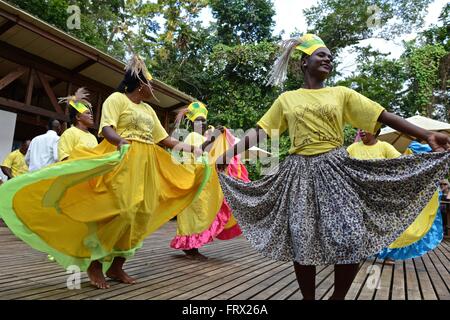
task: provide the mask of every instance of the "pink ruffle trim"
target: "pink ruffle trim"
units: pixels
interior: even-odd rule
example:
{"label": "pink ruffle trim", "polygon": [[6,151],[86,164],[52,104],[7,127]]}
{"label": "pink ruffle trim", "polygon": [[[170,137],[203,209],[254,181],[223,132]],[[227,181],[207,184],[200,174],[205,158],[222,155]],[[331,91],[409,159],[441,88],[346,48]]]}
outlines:
{"label": "pink ruffle trim", "polygon": [[234,226],[228,229],[224,229],[221,233],[216,236],[217,239],[224,240],[229,240],[234,238],[242,234],[242,232],[238,224],[235,224]]}
{"label": "pink ruffle trim", "polygon": [[231,211],[227,204],[223,201],[221,208],[216,217],[208,229],[200,233],[186,236],[178,235],[172,240],[170,244],[171,248],[184,250],[188,250],[201,247],[206,244],[213,241],[214,237],[216,237],[224,231],[224,228],[231,216]]}
{"label": "pink ruffle trim", "polygon": [[[241,228],[237,224],[228,229],[224,229],[230,218],[232,213],[230,208],[224,200],[220,209],[216,217],[208,229],[200,233],[186,236],[177,235],[170,243],[171,248],[184,250],[197,249],[210,242],[212,242],[215,237],[221,240],[229,240],[242,234]],[[238,155],[232,159],[230,164],[228,166],[228,174],[245,182],[249,182],[248,172],[245,166],[240,161],[240,156]],[[227,141],[230,146],[234,146],[234,138],[228,130],[225,131]]]}

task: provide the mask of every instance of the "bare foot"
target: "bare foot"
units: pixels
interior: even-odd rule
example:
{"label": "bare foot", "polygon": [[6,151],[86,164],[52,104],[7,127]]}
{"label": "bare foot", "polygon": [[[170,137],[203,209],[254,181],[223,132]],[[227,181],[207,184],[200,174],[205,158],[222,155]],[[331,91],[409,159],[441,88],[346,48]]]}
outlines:
{"label": "bare foot", "polygon": [[116,270],[111,267],[107,272],[106,275],[110,278],[114,280],[119,281],[126,284],[135,284],[137,280],[131,277],[122,269],[120,269]]}
{"label": "bare foot", "polygon": [[106,280],[102,271],[102,267],[101,263],[97,261],[93,261],[87,270],[87,273],[90,280],[91,285],[92,285],[100,289],[105,289],[109,288],[109,286],[106,281]]}
{"label": "bare foot", "polygon": [[126,260],[122,257],[115,257],[111,266],[107,272],[106,275],[110,278],[123,283],[128,284],[135,284],[136,280],[128,275],[123,269],[123,266]]}
{"label": "bare foot", "polygon": [[200,253],[198,250],[199,249],[192,249],[188,250],[182,250],[185,252],[186,256],[186,258],[194,260],[203,261],[207,260],[208,258]]}

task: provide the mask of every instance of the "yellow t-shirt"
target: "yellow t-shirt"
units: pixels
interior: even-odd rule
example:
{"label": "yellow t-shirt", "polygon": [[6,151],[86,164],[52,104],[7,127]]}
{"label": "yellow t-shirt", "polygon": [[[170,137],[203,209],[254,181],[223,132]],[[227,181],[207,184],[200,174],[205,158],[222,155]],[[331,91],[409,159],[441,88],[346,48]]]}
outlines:
{"label": "yellow t-shirt", "polygon": [[[377,103],[350,89],[345,87],[338,86],[319,89],[301,89],[286,92],[280,95],[266,113],[257,124],[270,136],[281,134],[288,129],[291,142],[290,154],[314,155],[324,153],[343,145],[344,139],[343,127],[345,123],[372,133],[376,132],[381,125],[377,120],[385,109]],[[278,133],[270,130],[279,130]]]}
{"label": "yellow t-shirt", "polygon": [[396,150],[392,145],[386,142],[382,141],[377,141],[377,143],[373,145],[365,145],[362,141],[351,144],[347,149],[350,156],[354,158],[363,160],[374,159],[389,159],[401,157],[401,153]]}
{"label": "yellow t-shirt", "polygon": [[11,169],[12,173],[12,176],[15,177],[25,173],[28,172],[28,167],[25,161],[25,155],[22,154],[19,149],[17,149],[9,154],[5,159],[2,164],[2,166],[6,167]]}
{"label": "yellow t-shirt", "polygon": [[59,162],[68,157],[69,157],[75,147],[82,147],[93,148],[97,146],[98,142],[96,138],[93,134],[84,131],[74,126],[66,130],[61,136],[58,143],[58,156]]}
{"label": "yellow t-shirt", "polygon": [[102,129],[107,126],[112,126],[121,137],[128,140],[133,140],[151,144],[160,142],[169,136],[161,124],[154,110],[147,103],[134,104],[124,93],[115,92],[108,97],[103,104],[102,115],[99,130],[100,137]]}

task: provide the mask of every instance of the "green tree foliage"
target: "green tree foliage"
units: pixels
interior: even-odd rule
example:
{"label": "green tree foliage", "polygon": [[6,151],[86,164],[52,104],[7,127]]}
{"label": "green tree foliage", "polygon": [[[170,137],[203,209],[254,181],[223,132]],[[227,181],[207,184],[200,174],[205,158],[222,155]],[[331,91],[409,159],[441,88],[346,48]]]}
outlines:
{"label": "green tree foliage", "polygon": [[227,45],[239,45],[247,43],[251,44],[272,39],[272,33],[274,25],[273,19],[275,12],[273,4],[271,0],[210,0],[209,3],[214,17],[217,21],[216,25],[217,31],[217,37],[220,43]]}
{"label": "green tree foliage", "polygon": [[398,112],[405,116],[409,114],[402,111],[400,107],[402,104],[402,95],[404,90],[404,85],[407,78],[403,61],[395,60],[387,58],[387,54],[383,54],[376,50],[374,50],[370,47],[359,48],[357,61],[359,67],[353,74],[342,81],[338,81],[337,84],[352,88],[369,98],[379,103],[390,111],[394,112]]}
{"label": "green tree foliage", "polygon": [[[300,88],[303,81],[300,68],[300,53],[296,53],[291,60],[287,81],[282,89],[265,86],[265,79],[276,55],[279,36],[273,34],[275,10],[272,0],[97,0],[9,0],[9,2],[59,28],[120,59],[126,59],[128,43],[145,58],[154,76],[208,104],[211,123],[246,130],[252,128],[281,92]],[[397,60],[370,48],[356,48],[358,55],[356,72],[336,82],[336,77],[331,77],[328,85],[338,84],[353,88],[392,111],[407,116],[419,113],[448,120],[450,108],[448,101],[450,94],[448,76],[450,63],[449,38],[449,24],[450,5],[447,3],[437,23],[421,33],[416,41],[405,44],[406,52]],[[316,33],[322,37],[341,62],[348,58],[340,55],[343,48],[357,45],[363,40],[378,37],[392,39],[401,34],[417,31],[423,24],[423,19],[432,0],[319,0],[316,5],[304,11],[310,30],[300,30]],[[66,22],[69,15],[66,10],[70,4],[77,4],[82,12],[81,30],[67,30]],[[281,159],[289,153],[289,138],[285,135],[280,140]],[[353,142],[355,129],[347,126],[344,131],[346,145]],[[209,10],[215,20],[207,25],[200,19],[202,10]],[[251,166],[252,177],[258,176],[261,165]],[[369,8],[375,5],[379,8],[378,13]]]}
{"label": "green tree foliage", "polygon": [[[428,6],[433,0],[322,0],[316,5],[304,11],[307,20],[311,30],[310,31],[320,35],[333,52],[337,52],[341,49],[358,43],[362,40],[368,39],[375,36],[379,36],[387,39],[391,39],[395,36],[411,31],[421,26]],[[379,9],[372,9],[374,5]]]}
{"label": "green tree foliage", "polygon": [[440,87],[439,69],[442,59],[449,54],[442,45],[430,45],[428,44],[416,47],[414,44],[408,44],[408,49],[404,56],[410,76],[410,90],[406,98],[408,108],[413,112],[417,112],[425,116],[430,117],[434,117],[434,105],[436,101],[435,93]]}

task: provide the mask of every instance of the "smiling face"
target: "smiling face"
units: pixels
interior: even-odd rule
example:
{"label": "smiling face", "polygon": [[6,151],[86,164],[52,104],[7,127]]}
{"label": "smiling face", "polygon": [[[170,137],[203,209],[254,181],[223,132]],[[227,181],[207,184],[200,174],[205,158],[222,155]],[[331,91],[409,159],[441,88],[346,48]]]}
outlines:
{"label": "smiling face", "polygon": [[303,58],[302,65],[303,69],[305,73],[309,73],[309,75],[324,81],[328,77],[333,69],[333,57],[331,53],[328,48],[319,48],[310,56]]}

